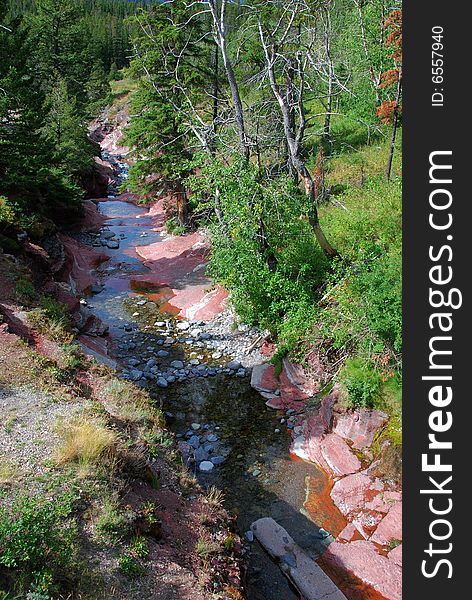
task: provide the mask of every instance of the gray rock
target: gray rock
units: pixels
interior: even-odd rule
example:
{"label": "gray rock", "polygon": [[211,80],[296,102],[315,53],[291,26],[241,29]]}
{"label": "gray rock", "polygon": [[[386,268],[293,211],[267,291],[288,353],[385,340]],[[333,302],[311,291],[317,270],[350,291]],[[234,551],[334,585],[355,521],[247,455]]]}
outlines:
{"label": "gray rock", "polygon": [[143,372],[139,370],[135,369],[132,369],[130,373],[130,376],[133,381],[137,381],[143,376]]}
{"label": "gray rock", "polygon": [[165,350],[160,350],[157,352],[157,356],[161,358],[164,358],[169,356],[169,352]]}
{"label": "gray rock", "polygon": [[184,331],[189,329],[190,327],[190,323],[186,321],[178,321],[176,324],[176,328],[179,330]]}
{"label": "gray rock", "polygon": [[184,365],[184,363],[180,360],[175,360],[170,363],[170,366],[176,369],[183,369]]}
{"label": "gray rock", "polygon": [[245,537],[248,542],[252,543],[254,540],[254,535],[252,531],[249,530],[245,532]]}
{"label": "gray rock", "polygon": [[168,387],[168,382],[166,379],[162,377],[158,377],[157,381],[157,385],[160,387],[164,388]]}
{"label": "gray rock", "polygon": [[119,242],[116,240],[107,240],[106,245],[109,249],[118,249],[120,246]]}
{"label": "gray rock", "polygon": [[189,438],[188,442],[193,448],[197,449],[200,445],[200,441],[199,436],[195,435],[193,435]]}
{"label": "gray rock", "polygon": [[201,424],[199,423],[192,423],[191,425],[191,429],[195,431],[197,431],[201,428]]}
{"label": "gray rock", "polygon": [[242,364],[238,361],[234,360],[229,362],[228,362],[226,366],[227,369],[235,370],[236,371],[241,368]]}
{"label": "gray rock", "polygon": [[200,448],[195,449],[194,455],[196,462],[199,462],[208,460],[208,453],[202,447],[198,447]]}
{"label": "gray rock", "polygon": [[251,528],[254,535],[266,550],[278,563],[283,573],[299,591],[300,595],[309,600],[320,600],[320,598],[330,598],[330,600],[346,600],[345,596],[322,570],[294,541],[284,528],[271,518],[263,518],[252,523]]}
{"label": "gray rock", "polygon": [[205,472],[209,472],[213,470],[214,466],[212,462],[208,461],[204,460],[206,461],[202,461],[199,466],[200,471]]}
{"label": "gray rock", "polygon": [[225,458],[223,456],[219,455],[217,456],[215,456],[210,459],[212,463],[216,466],[222,464],[225,460]]}
{"label": "gray rock", "polygon": [[207,441],[210,442],[217,442],[219,437],[214,434],[211,434],[207,436]]}

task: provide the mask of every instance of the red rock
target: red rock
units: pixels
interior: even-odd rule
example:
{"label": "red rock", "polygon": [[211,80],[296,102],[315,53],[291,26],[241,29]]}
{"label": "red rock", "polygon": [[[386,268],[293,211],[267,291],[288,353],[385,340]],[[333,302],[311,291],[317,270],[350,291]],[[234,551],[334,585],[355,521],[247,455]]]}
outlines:
{"label": "red rock", "polygon": [[333,430],[337,434],[346,439],[352,441],[352,447],[358,449],[362,449],[370,446],[378,430],[387,422],[388,418],[386,414],[375,410],[369,410],[361,408],[351,412],[336,415]]}
{"label": "red rock", "polygon": [[402,544],[400,544],[390,551],[387,555],[389,559],[399,566],[402,567]]}
{"label": "red rock", "polygon": [[346,516],[354,517],[365,509],[366,504],[374,499],[380,493],[384,491],[385,485],[378,479],[373,479],[362,473],[355,473],[340,480],[335,483],[331,492],[331,497],[342,513]]}
{"label": "red rock", "polygon": [[394,540],[402,540],[402,502],[398,502],[393,505],[378,526],[376,530],[370,538],[372,542],[383,545],[387,545]]}
{"label": "red rock", "polygon": [[305,371],[301,365],[296,365],[292,363],[286,358],[284,358],[282,371],[280,377],[280,386],[281,396],[284,403],[288,404],[294,401],[301,401],[309,398],[319,391],[319,382],[311,378]]}
{"label": "red rock", "polygon": [[359,532],[353,523],[348,523],[344,529],[340,532],[335,541],[345,542],[349,542],[360,538]]}
{"label": "red rock", "polygon": [[324,397],[321,401],[319,410],[319,414],[325,426],[326,431],[329,431],[331,427],[333,416],[333,412],[334,406],[338,399],[338,391],[335,387],[331,394]]}
{"label": "red rock", "polygon": [[61,234],[59,237],[65,249],[67,259],[61,275],[63,280],[70,284],[72,289],[80,293],[87,289],[95,282],[95,277],[90,272],[102,262],[109,260],[107,255],[92,248],[81,244],[72,238]]}
{"label": "red rock", "polygon": [[266,392],[273,393],[279,388],[279,382],[275,375],[275,365],[268,363],[253,366],[251,377],[251,386],[256,390],[260,392]]}
{"label": "red rock", "polygon": [[361,468],[361,464],[358,458],[354,455],[345,441],[339,436],[333,433],[325,435],[321,442],[321,453],[333,476],[345,476],[356,472]]}
{"label": "red rock", "polygon": [[323,556],[323,560],[337,567],[348,570],[361,580],[371,586],[388,600],[402,600],[402,568],[392,560],[378,553],[374,545],[368,541],[360,540],[347,543],[332,542]]}
{"label": "red rock", "polygon": [[387,490],[387,491],[381,493],[374,497],[372,501],[366,503],[366,508],[370,510],[374,510],[386,514],[395,503],[401,501],[402,497],[401,493],[396,491]]}
{"label": "red rock", "polygon": [[364,539],[369,539],[381,521],[383,517],[381,513],[374,511],[364,510],[360,510],[353,519],[352,523],[353,523]]}

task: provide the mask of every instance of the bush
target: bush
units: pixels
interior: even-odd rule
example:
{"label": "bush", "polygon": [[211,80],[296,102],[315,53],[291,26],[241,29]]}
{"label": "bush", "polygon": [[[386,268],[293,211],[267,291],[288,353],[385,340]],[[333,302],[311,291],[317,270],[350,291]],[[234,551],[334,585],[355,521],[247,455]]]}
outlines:
{"label": "bush", "polygon": [[348,397],[348,404],[353,407],[362,407],[373,408],[378,403],[382,381],[381,377],[369,362],[359,358],[347,359],[344,367],[339,374],[338,378],[347,391]]}
{"label": "bush", "polygon": [[15,501],[11,507],[0,507],[0,571],[3,567],[14,580],[13,586],[15,591],[25,592],[31,589],[38,592],[47,592],[59,589],[58,580],[63,580],[66,573],[70,576],[76,551],[76,532],[70,517],[72,510],[72,499],[68,494],[54,500],[39,498],[22,497]]}

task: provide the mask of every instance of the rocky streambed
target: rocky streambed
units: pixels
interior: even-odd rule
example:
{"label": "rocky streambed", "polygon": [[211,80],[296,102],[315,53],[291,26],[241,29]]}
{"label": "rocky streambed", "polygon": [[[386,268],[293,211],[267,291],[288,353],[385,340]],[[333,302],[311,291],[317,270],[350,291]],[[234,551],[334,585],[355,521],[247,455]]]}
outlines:
{"label": "rocky streambed", "polygon": [[[127,178],[127,166],[122,157],[107,153],[103,156],[114,175],[105,198],[98,198],[88,210],[89,228],[76,235],[74,243],[101,258],[87,260],[94,268],[84,276],[85,266],[78,260],[75,276],[83,280],[80,310],[102,326],[79,337],[86,351],[113,365],[123,376],[150,390],[166,414],[168,425],[175,433],[183,459],[205,487],[216,486],[225,492],[226,506],[236,515],[247,564],[245,591],[248,600],[288,600],[300,598],[301,583],[291,586],[292,561],[301,560],[299,550],[280,555],[269,547],[270,556],[257,541],[272,534],[252,526],[256,520],[271,516],[302,553],[320,563],[351,600],[391,598],[395,600],[401,596],[401,548],[386,556],[392,533],[377,544],[368,541],[377,527],[401,502],[401,497],[369,474],[368,465],[356,452],[366,447],[386,419],[381,415],[366,415],[367,431],[350,422],[338,427],[329,396],[313,414],[313,400],[321,390],[315,373],[308,381],[297,367],[286,362],[279,380],[267,362],[271,349],[264,340],[264,333],[238,322],[226,303],[227,293],[208,279],[205,272],[209,246],[200,232],[178,237],[169,236],[164,229],[164,202],[160,199],[149,208],[140,206],[131,194],[119,194],[118,185]],[[373,499],[371,508],[365,511],[363,505]],[[305,414],[308,399],[310,415]]]}

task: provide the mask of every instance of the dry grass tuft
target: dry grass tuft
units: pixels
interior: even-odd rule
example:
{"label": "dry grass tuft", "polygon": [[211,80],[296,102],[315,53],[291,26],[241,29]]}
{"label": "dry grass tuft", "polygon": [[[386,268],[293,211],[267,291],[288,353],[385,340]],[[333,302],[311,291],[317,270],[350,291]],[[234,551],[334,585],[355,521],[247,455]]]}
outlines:
{"label": "dry grass tuft", "polygon": [[83,466],[86,466],[97,462],[106,454],[110,455],[115,448],[118,438],[117,433],[106,427],[103,422],[96,420],[80,417],[66,424],[61,424],[59,428],[62,439],[62,443],[57,452],[57,460],[58,464],[64,464],[70,462],[77,462]]}
{"label": "dry grass tuft", "polygon": [[206,502],[210,507],[215,509],[219,509],[223,508],[223,504],[225,499],[225,495],[223,491],[212,485],[208,490],[206,498]]}

